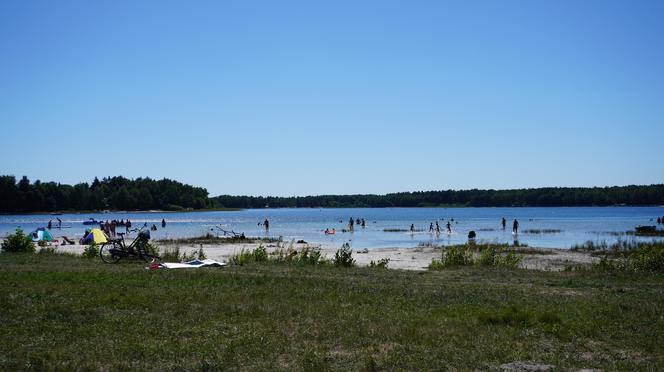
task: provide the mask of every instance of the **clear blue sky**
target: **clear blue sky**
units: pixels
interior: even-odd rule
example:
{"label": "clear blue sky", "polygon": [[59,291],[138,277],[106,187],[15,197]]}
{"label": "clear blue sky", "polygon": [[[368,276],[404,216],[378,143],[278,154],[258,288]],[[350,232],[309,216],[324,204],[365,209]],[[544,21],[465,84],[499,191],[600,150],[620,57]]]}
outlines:
{"label": "clear blue sky", "polygon": [[0,2],[0,173],[71,184],[110,175],[166,177],[205,187],[213,194],[300,195],[331,193],[378,193],[435,189],[504,188],[664,183],[664,1],[382,1],[130,1],[53,1],[5,0]]}

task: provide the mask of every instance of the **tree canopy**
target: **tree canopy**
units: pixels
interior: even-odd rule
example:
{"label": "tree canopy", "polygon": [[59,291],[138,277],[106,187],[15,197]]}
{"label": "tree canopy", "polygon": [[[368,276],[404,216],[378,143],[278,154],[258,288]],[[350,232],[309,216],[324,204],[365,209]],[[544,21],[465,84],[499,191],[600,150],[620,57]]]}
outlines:
{"label": "tree canopy", "polygon": [[138,178],[133,180],[122,177],[108,177],[101,180],[95,178],[91,184],[81,183],[72,186],[53,182],[42,182],[38,180],[33,183],[24,175],[17,183],[14,176],[0,176],[0,211],[4,213],[67,210],[141,210],[160,209],[169,210],[210,208],[212,204],[206,189],[192,186],[168,179],[154,180],[147,178]]}
{"label": "tree canopy", "polygon": [[451,190],[395,193],[380,195],[367,194],[359,195],[329,195],[298,197],[261,197],[224,195],[212,198],[215,206],[233,208],[263,208],[267,206],[274,208],[295,207],[303,208],[320,207],[324,208],[337,207],[426,207],[449,206],[490,207],[524,207],[589,206],[633,205],[637,206],[656,205],[664,205],[664,183],[659,185],[610,187],[576,188],[544,188],[501,190]]}
{"label": "tree canopy", "polygon": [[296,197],[266,197],[222,195],[210,198],[206,189],[185,184],[169,179],[155,180],[148,178],[129,179],[119,176],[93,180],[92,184],[84,183],[69,185],[52,182],[32,182],[24,175],[18,182],[14,176],[0,176],[0,213],[18,213],[44,211],[83,210],[148,210],[153,209],[170,210],[220,208],[316,208],[359,207],[427,207],[450,206],[489,207],[528,207],[635,205],[633,206],[664,205],[664,184],[582,188],[543,188],[500,190],[451,190],[393,193],[382,195],[367,194],[349,195],[327,195]]}

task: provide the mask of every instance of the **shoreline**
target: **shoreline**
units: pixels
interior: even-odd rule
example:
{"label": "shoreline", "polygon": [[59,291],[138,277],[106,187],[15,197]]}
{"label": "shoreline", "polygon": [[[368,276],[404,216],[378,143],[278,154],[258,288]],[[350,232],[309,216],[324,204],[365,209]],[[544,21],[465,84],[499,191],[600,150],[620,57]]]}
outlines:
{"label": "shoreline", "polygon": [[[280,250],[285,250],[292,246],[294,250],[299,251],[305,248],[319,250],[326,259],[333,259],[338,247],[318,244],[274,242],[256,241],[248,243],[235,242],[231,243],[203,243],[155,241],[161,251],[178,247],[182,253],[189,253],[197,251],[202,248],[208,258],[220,261],[228,262],[231,257],[244,251],[251,251],[262,245],[270,254]],[[398,270],[425,271],[433,259],[440,259],[443,251],[438,247],[415,247],[411,248],[385,247],[365,250],[353,249],[353,257],[357,266],[362,267],[369,266],[371,261],[377,262],[382,259],[389,259],[388,268]],[[532,270],[549,271],[562,271],[569,267],[586,266],[598,262],[600,258],[592,256],[591,252],[575,251],[559,248],[514,247],[515,252],[524,255],[517,268]],[[81,254],[86,246],[84,245],[76,244],[72,245],[57,246],[56,251],[77,254]]]}

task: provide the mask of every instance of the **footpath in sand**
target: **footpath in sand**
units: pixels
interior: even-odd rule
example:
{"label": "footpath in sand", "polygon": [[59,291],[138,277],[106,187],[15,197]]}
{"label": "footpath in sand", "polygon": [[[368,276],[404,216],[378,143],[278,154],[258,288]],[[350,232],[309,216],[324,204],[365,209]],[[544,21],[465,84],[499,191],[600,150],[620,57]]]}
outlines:
{"label": "footpath in sand", "polygon": [[[389,259],[388,267],[392,269],[411,270],[426,270],[432,260],[441,258],[443,250],[435,247],[391,248],[387,247],[367,250],[353,250],[353,256],[358,266],[368,266],[371,261],[377,262],[385,258]],[[516,252],[525,255],[519,264],[519,268],[552,271],[560,271],[571,266],[584,266],[597,262],[599,259],[586,252],[573,251],[566,249],[532,248],[515,248]],[[253,250],[263,245],[269,253],[290,248],[290,243],[266,242],[236,243],[211,243],[193,244],[157,241],[156,243],[162,251],[166,249],[180,248],[181,252],[187,252],[198,251],[201,247],[208,258],[220,261],[228,261],[234,255],[238,254],[243,250]],[[292,244],[292,248],[298,251],[307,247],[311,249],[319,249],[325,258],[332,259],[338,247],[324,246],[317,244]],[[57,251],[79,254],[83,252],[85,246],[81,245],[58,246]]]}

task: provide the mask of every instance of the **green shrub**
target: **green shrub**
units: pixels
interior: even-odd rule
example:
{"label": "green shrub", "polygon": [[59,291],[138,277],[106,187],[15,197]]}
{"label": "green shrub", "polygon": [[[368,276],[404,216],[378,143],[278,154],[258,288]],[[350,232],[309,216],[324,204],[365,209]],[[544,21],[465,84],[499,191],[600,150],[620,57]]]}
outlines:
{"label": "green shrub", "polygon": [[89,258],[96,258],[99,254],[99,249],[97,245],[96,244],[92,244],[85,247],[83,253],[82,252],[82,257]]}
{"label": "green shrub", "polygon": [[[177,244],[174,248],[168,248],[163,251],[160,256],[161,260],[165,262],[183,262],[192,261],[197,259],[202,260],[206,258],[206,255],[201,246],[198,251],[193,251],[189,253],[183,252]],[[153,247],[146,252],[155,255],[157,255],[149,252],[158,251],[158,247],[152,246]]]}
{"label": "green shrub", "polygon": [[629,268],[634,271],[653,272],[664,272],[664,245],[657,246],[646,246],[638,249],[630,254],[627,259]]}
{"label": "green shrub", "polygon": [[481,266],[493,266],[495,265],[497,253],[495,248],[489,247],[489,248],[482,250],[480,253],[479,260],[478,258],[477,263]]}
{"label": "green shrub", "polygon": [[617,270],[643,272],[664,272],[664,242],[660,241],[645,242],[631,241],[620,241],[595,254],[601,256],[599,263],[594,265],[594,269],[605,270]]}
{"label": "green shrub", "polygon": [[159,247],[155,244],[149,241],[143,243],[143,244],[140,248],[147,254],[154,256],[160,256],[160,252]]}
{"label": "green shrub", "polygon": [[335,256],[333,262],[335,266],[344,267],[351,267],[355,265],[355,261],[352,257],[352,249],[348,243],[344,243],[340,249],[335,252]]}
{"label": "green shrub", "polygon": [[372,260],[370,261],[369,266],[371,268],[387,268],[388,265],[390,260],[389,258],[382,258],[376,262]]}
{"label": "green shrub", "polygon": [[287,249],[278,250],[272,253],[273,259],[275,262],[292,264],[317,265],[323,265],[329,262],[324,258],[319,250],[306,246],[299,251],[299,252],[291,246]]}
{"label": "green shrub", "polygon": [[267,251],[265,247],[261,245],[258,246],[253,252],[255,262],[266,262],[268,259],[268,255]]}
{"label": "green shrub", "polygon": [[161,260],[164,262],[181,262],[181,259],[182,255],[180,251],[180,246],[176,246],[172,248],[166,248],[161,254]]}
{"label": "green shrub", "polygon": [[475,265],[489,267],[498,267],[513,268],[517,266],[524,256],[511,251],[506,254],[503,252],[511,247],[505,244],[496,244],[482,243],[480,244],[456,245],[446,247],[442,255],[441,260],[433,260],[429,266],[429,270],[440,270],[446,267],[466,266]]}
{"label": "green shrub", "polygon": [[450,246],[444,251],[442,259],[442,264],[447,267],[456,266],[461,266],[472,265],[474,261],[472,253],[469,251],[468,247],[460,246]]}
{"label": "green shrub", "polygon": [[23,252],[34,253],[36,249],[34,244],[30,236],[26,236],[20,228],[17,228],[14,234],[8,235],[6,239],[2,242],[1,249],[3,252],[18,253]]}
{"label": "green shrub", "polygon": [[251,263],[264,262],[268,261],[268,256],[266,248],[261,245],[253,250],[246,250],[242,249],[240,253],[235,255],[230,258],[230,262],[234,265],[242,265]]}
{"label": "green shrub", "polygon": [[432,262],[429,264],[428,269],[431,270],[443,270],[445,266],[443,264],[441,260],[433,259],[432,258]]}
{"label": "green shrub", "polygon": [[497,255],[494,262],[494,266],[500,267],[511,268],[516,268],[521,260],[522,260],[524,256],[510,251],[507,255]]}

